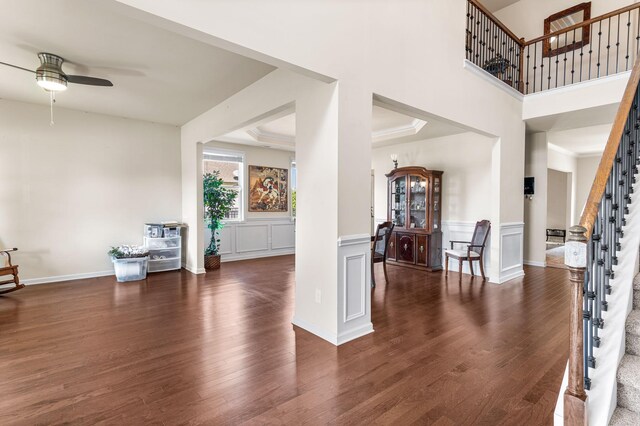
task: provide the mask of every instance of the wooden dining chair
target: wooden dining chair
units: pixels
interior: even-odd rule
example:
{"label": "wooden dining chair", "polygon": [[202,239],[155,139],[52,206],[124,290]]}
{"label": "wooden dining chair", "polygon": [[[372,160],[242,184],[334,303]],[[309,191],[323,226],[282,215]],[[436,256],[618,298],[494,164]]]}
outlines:
{"label": "wooden dining chair", "polygon": [[[448,266],[450,257],[458,260],[459,266],[459,278],[461,281],[462,271],[462,266],[464,261],[468,261],[471,275],[474,276],[473,266],[472,261],[478,261],[482,278],[484,280],[486,280],[484,269],[484,251],[486,243],[491,227],[490,221],[486,220],[481,220],[476,223],[471,242],[454,240],[450,242],[450,249],[445,251],[445,274],[448,275]],[[466,244],[466,248],[462,250],[458,250],[454,249],[454,244]]]}
{"label": "wooden dining chair", "polygon": [[[3,294],[11,292],[24,288],[24,284],[19,284],[18,270],[18,266],[12,264],[10,252],[18,251],[17,247],[16,248],[0,250],[0,254],[6,259],[6,263],[0,260],[0,294]],[[12,284],[15,286],[8,288],[1,288],[8,284]],[[7,279],[10,275],[11,279]]]}
{"label": "wooden dining chair", "polygon": [[375,263],[383,263],[383,267],[385,278],[388,282],[386,264],[387,248],[388,250],[389,243],[394,226],[392,222],[388,221],[379,224],[373,237],[371,252],[371,283],[372,287],[375,287],[374,267]]}

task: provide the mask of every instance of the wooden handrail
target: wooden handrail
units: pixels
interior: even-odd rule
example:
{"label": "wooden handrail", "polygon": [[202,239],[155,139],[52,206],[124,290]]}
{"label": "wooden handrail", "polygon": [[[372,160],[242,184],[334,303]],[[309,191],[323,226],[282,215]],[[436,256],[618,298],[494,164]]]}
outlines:
{"label": "wooden handrail", "polygon": [[[575,30],[612,17],[618,15],[637,9],[640,9],[640,3],[636,3],[631,5],[630,5],[607,13],[573,25],[562,29],[536,38],[525,42],[523,46],[531,45],[549,38],[553,37],[557,37],[562,34]],[[475,4],[477,3],[472,0],[468,0]]]}
{"label": "wooden handrail", "polygon": [[477,0],[467,0],[471,3],[483,13],[495,24],[517,43],[521,46],[523,46],[521,39],[517,36],[504,24],[497,18],[483,5]]}
{"label": "wooden handrail", "polygon": [[625,126],[636,92],[640,78],[640,57],[638,57],[635,62],[621,102],[618,109],[609,137],[600,161],[599,166],[580,220],[580,225],[586,229],[586,239],[590,238],[598,212],[599,206],[604,194],[607,181],[611,172],[618,148],[623,135]]}

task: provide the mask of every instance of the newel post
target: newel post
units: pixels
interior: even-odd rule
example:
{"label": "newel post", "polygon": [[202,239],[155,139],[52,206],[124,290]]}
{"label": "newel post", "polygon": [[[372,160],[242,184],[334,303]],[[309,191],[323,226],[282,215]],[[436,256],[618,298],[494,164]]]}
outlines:
{"label": "newel post", "polygon": [[566,244],[565,253],[565,263],[568,267],[570,272],[571,297],[570,318],[570,340],[568,384],[564,394],[564,422],[565,426],[587,425],[587,397],[584,387],[583,334],[583,295],[587,256],[587,239],[585,234],[587,230],[581,226],[574,226],[569,229],[570,235]]}

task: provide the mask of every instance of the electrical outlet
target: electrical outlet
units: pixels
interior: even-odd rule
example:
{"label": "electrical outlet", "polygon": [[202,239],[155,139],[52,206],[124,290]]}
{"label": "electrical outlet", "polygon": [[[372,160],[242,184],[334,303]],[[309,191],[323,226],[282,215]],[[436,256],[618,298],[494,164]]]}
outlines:
{"label": "electrical outlet", "polygon": [[321,291],[320,289],[316,289],[315,292],[315,302],[319,304],[321,303]]}

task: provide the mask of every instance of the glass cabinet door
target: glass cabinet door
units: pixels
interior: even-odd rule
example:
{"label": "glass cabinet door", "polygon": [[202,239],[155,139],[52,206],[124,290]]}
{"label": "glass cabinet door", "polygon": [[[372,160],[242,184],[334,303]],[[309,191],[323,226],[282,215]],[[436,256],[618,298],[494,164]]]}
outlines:
{"label": "glass cabinet door", "polygon": [[427,218],[427,179],[420,176],[412,176],[410,178],[410,200],[409,198],[410,217],[409,228],[418,228],[425,229],[428,227]]}
{"label": "glass cabinet door", "polygon": [[440,202],[441,198],[441,193],[440,178],[435,176],[433,187],[433,231],[440,231],[441,204]]}
{"label": "glass cabinet door", "polygon": [[391,219],[396,227],[405,227],[406,221],[406,179],[403,175],[402,177],[397,178],[392,182],[391,189]]}

